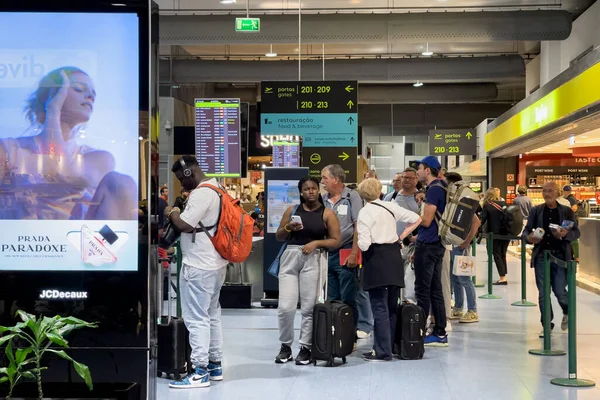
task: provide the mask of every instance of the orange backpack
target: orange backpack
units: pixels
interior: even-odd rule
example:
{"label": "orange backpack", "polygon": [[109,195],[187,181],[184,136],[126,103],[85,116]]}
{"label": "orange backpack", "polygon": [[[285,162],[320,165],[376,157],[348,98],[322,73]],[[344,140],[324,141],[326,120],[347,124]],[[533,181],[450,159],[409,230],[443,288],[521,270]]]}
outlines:
{"label": "orange backpack", "polygon": [[[240,200],[234,199],[223,189],[209,184],[202,184],[198,187],[206,187],[211,189],[219,195],[220,201],[220,210],[216,225],[209,227],[205,227],[200,223],[200,228],[210,239],[218,253],[225,259],[231,262],[244,262],[248,257],[252,249],[254,220],[240,205]],[[215,234],[211,235],[208,231],[216,226]]]}

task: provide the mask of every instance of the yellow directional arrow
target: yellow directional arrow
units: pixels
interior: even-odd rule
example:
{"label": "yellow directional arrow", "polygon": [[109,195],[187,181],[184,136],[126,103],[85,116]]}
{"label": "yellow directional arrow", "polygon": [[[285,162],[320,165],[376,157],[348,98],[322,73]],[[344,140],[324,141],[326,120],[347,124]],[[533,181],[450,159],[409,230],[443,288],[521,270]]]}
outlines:
{"label": "yellow directional arrow", "polygon": [[347,153],[343,152],[342,153],[342,154],[337,156],[340,158],[344,161],[345,161],[350,157]]}
{"label": "yellow directional arrow", "polygon": [[349,85],[345,88],[346,91],[350,93],[351,92],[356,89],[354,89],[354,88]]}
{"label": "yellow directional arrow", "polygon": [[347,105],[350,109],[355,105],[352,100],[349,100],[347,104]]}
{"label": "yellow directional arrow", "polygon": [[466,136],[468,140],[469,138],[469,141],[472,137],[472,133],[471,132],[467,132]]}
{"label": "yellow directional arrow", "polygon": [[266,88],[265,89],[265,94],[269,94],[273,93],[273,89],[272,87],[268,87]]}

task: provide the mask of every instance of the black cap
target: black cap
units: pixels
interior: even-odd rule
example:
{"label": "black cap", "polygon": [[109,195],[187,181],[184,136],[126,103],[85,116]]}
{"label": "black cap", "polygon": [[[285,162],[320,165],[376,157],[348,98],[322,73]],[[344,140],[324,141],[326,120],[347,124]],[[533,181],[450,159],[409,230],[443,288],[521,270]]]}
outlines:
{"label": "black cap", "polygon": [[116,234],[108,225],[104,225],[100,230],[99,232],[102,237],[111,245],[118,240],[119,237]]}

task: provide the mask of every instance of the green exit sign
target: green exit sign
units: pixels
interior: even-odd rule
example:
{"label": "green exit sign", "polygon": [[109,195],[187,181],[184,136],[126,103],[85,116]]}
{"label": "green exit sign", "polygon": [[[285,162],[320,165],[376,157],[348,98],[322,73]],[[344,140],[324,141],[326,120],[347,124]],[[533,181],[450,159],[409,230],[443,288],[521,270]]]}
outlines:
{"label": "green exit sign", "polygon": [[260,18],[236,18],[236,32],[260,32]]}

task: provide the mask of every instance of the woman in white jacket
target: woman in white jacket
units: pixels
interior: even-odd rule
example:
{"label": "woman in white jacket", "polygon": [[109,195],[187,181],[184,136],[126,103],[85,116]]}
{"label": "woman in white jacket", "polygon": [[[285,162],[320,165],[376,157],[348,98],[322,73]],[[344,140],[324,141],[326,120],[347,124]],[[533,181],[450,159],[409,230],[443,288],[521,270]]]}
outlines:
{"label": "woman in white jacket", "polygon": [[[404,272],[401,251],[401,242],[407,236],[421,223],[421,219],[416,213],[402,208],[394,202],[384,202],[378,199],[382,188],[380,181],[371,178],[363,181],[358,187],[358,191],[362,198],[368,202],[358,215],[358,246],[363,252],[363,284],[364,290],[368,291],[374,318],[374,347],[372,352],[364,355],[365,361],[390,361],[392,357],[392,351],[396,325],[397,313],[397,306],[400,290],[404,285]],[[406,222],[407,226],[399,237],[396,230],[396,221]]]}

